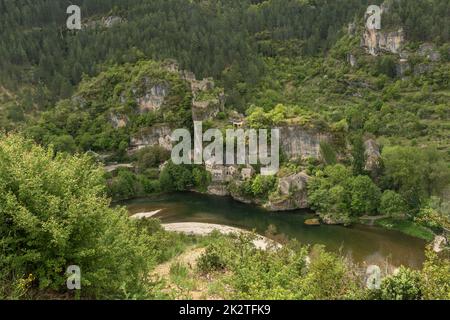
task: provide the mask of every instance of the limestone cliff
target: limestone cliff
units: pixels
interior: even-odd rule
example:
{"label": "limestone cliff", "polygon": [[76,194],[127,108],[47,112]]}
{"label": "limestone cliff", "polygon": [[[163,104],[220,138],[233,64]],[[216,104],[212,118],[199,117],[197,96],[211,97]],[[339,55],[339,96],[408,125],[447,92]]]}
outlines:
{"label": "limestone cliff", "polygon": [[305,129],[299,126],[290,126],[288,127],[280,127],[280,149],[287,157],[292,159],[297,158],[311,158],[320,159],[320,143],[324,141],[331,141],[331,134],[316,132]]}
{"label": "limestone cliff", "polygon": [[158,145],[170,151],[172,148],[171,136],[172,130],[169,126],[165,125],[158,125],[143,129],[136,135],[131,139],[131,145],[129,151],[130,155],[140,149],[151,146],[156,146]]}
{"label": "limestone cliff", "polygon": [[297,174],[291,175],[287,177],[280,178],[279,181],[276,194],[271,195],[270,199],[264,206],[267,210],[272,211],[286,211],[291,210],[308,208],[307,183],[310,178],[306,173],[301,172]]}
{"label": "limestone cliff", "polygon": [[375,140],[371,139],[369,139],[364,143],[365,149],[365,159],[366,157],[365,170],[366,170],[370,172],[374,172],[380,168],[381,164],[381,157],[380,148],[378,144]]}
{"label": "limestone cliff", "polygon": [[405,35],[402,27],[396,31],[392,31],[390,32],[372,29],[365,29],[361,42],[362,47],[366,49],[368,53],[375,56],[381,54],[379,53],[388,52],[396,54],[400,53],[403,46],[405,42]]}

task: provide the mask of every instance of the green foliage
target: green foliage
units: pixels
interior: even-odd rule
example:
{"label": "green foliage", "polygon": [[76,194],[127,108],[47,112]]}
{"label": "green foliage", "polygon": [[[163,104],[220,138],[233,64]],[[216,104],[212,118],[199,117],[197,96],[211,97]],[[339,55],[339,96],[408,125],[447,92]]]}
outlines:
{"label": "green foliage", "polygon": [[380,290],[381,290],[381,299],[386,300],[420,300],[422,296],[420,282],[420,272],[411,270],[402,266],[398,269],[397,273],[386,278],[382,282]]}
{"label": "green foliage", "polygon": [[358,135],[352,139],[352,166],[353,174],[356,175],[360,175],[365,173],[365,166],[366,160],[364,143],[363,139],[361,135]]}
{"label": "green foliage", "polygon": [[449,199],[442,199],[435,197],[431,197],[427,203],[423,206],[421,208],[415,220],[426,226],[440,230],[445,229],[450,230],[450,203]]}
{"label": "green foliage", "polygon": [[320,145],[320,150],[322,158],[324,161],[326,165],[335,165],[337,162],[337,158],[336,153],[333,148],[329,143],[325,142],[321,142]]}
{"label": "green foliage", "polygon": [[206,171],[204,167],[198,166],[197,168],[197,166],[192,169],[192,172],[193,182],[196,188],[201,191],[204,192],[208,189],[207,188],[211,181],[211,174],[207,171]]}
{"label": "green foliage", "polygon": [[222,257],[220,248],[214,242],[207,247],[205,252],[201,255],[197,262],[197,266],[200,272],[205,274],[216,271],[221,271],[225,269],[228,262]]}
{"label": "green foliage", "polygon": [[352,216],[360,216],[366,214],[376,214],[378,209],[381,193],[379,189],[368,176],[352,176],[351,170],[341,165],[327,166],[324,171],[317,172],[315,177],[308,183],[308,198],[312,208],[323,216],[332,216],[338,221],[342,220],[347,221]]}
{"label": "green foliage", "polygon": [[385,170],[384,173],[384,187],[396,190],[407,202],[411,209],[418,209],[421,204],[428,197],[441,191],[450,182],[450,169],[435,149],[422,149],[414,147],[387,147],[383,149],[382,156]]}
{"label": "green foliage", "polygon": [[341,257],[327,252],[320,246],[311,250],[292,242],[277,250],[257,250],[252,243],[254,238],[250,235],[241,235],[228,238],[221,237],[213,239],[213,245],[207,248],[207,252],[200,259],[201,272],[226,272],[227,276],[223,280],[227,288],[232,288],[224,293],[226,299],[265,299],[269,300],[278,299],[354,299],[361,298],[363,290],[361,279]]}
{"label": "green foliage", "polygon": [[9,286],[18,281],[27,281],[30,289],[65,291],[66,276],[65,272],[68,265],[78,265],[81,269],[82,298],[124,298],[125,293],[144,297],[148,295],[146,276],[154,262],[152,255],[146,244],[146,239],[127,217],[127,212],[123,209],[113,209],[105,195],[103,173],[87,156],[65,156],[61,154],[54,155],[54,150],[45,150],[18,136],[6,136],[2,135],[0,141],[0,232],[2,236],[0,258],[1,282],[3,295],[10,295]]}
{"label": "green foliage", "polygon": [[429,249],[426,253],[427,258],[422,270],[422,274],[421,281],[423,298],[427,300],[450,300],[450,260],[448,254],[446,258],[440,258],[437,254],[430,250]]}
{"label": "green foliage", "polygon": [[401,195],[391,190],[387,190],[383,192],[381,197],[380,206],[379,210],[381,214],[385,214],[390,216],[394,218],[399,218],[404,217],[408,210],[407,204],[404,200]]}
{"label": "green foliage", "polygon": [[252,194],[256,197],[262,199],[267,199],[269,195],[274,189],[276,187],[276,183],[277,181],[276,177],[272,175],[270,176],[257,175],[253,181],[251,186]]}
{"label": "green foliage", "polygon": [[113,198],[117,200],[125,199],[129,199],[141,193],[140,185],[139,184],[136,175],[131,172],[127,169],[119,169],[116,177],[112,181],[109,186],[109,195]]}
{"label": "green foliage", "polygon": [[379,75],[383,74],[391,78],[395,78],[397,73],[396,70],[397,65],[396,60],[393,56],[385,56],[377,60],[376,70]]}
{"label": "green foliage", "polygon": [[193,185],[192,177],[192,173],[189,167],[185,165],[175,165],[170,160],[165,166],[161,173],[160,178],[160,182],[162,190],[167,192],[180,191],[184,191]]}
{"label": "green foliage", "polygon": [[170,158],[170,151],[169,151],[158,145],[159,146],[155,146],[149,147],[139,150],[136,156],[136,164],[140,172],[143,172],[150,168],[156,168]]}
{"label": "green foliage", "polygon": [[350,183],[351,201],[351,210],[354,215],[375,214],[378,212],[378,208],[380,203],[381,192],[379,188],[373,182],[368,176],[357,176],[352,179]]}
{"label": "green foliage", "polygon": [[421,224],[414,222],[410,220],[407,220],[402,217],[401,219],[391,218],[387,218],[376,221],[376,225],[387,229],[396,230],[413,237],[419,238],[429,242],[433,240],[435,236],[433,232],[429,228],[425,227]]}

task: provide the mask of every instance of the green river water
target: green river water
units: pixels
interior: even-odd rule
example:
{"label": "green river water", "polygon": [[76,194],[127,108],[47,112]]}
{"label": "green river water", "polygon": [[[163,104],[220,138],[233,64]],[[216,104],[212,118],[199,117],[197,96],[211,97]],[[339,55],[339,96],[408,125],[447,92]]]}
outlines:
{"label": "green river water", "polygon": [[192,193],[178,193],[161,195],[150,198],[140,199],[124,202],[130,213],[147,212],[162,209],[155,217],[161,219],[162,223],[185,222],[197,222],[221,224],[250,230],[254,230],[263,235],[270,225],[274,225],[278,233],[283,234],[291,239],[296,238],[301,244],[323,244],[330,250],[349,256],[356,262],[361,263],[382,265],[386,262],[396,267],[402,265],[414,268],[420,268],[424,260],[425,241],[398,232],[376,227],[357,225],[350,227],[324,225],[313,227],[304,225],[304,220],[313,217],[312,213],[302,210],[283,213],[270,213],[258,207],[237,202],[230,198],[210,196]]}

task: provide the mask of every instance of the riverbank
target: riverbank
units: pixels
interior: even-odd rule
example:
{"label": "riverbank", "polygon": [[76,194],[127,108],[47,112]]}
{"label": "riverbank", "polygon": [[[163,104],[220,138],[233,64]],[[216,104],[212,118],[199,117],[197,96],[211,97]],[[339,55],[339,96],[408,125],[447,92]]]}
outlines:
{"label": "riverbank", "polygon": [[[161,224],[166,231],[182,233],[190,235],[196,235],[205,236],[210,234],[215,231],[225,235],[235,234],[235,235],[243,233],[246,234],[253,234],[246,230],[239,228],[216,224],[202,223],[188,222],[183,223],[179,223]],[[282,246],[274,241],[266,237],[260,235],[256,235],[256,239],[252,241],[256,248],[263,250],[266,250],[270,248],[278,248]]]}
{"label": "riverbank", "polygon": [[[409,236],[424,240],[428,242],[432,242],[435,236],[435,235],[430,229],[408,220],[403,219],[401,220],[391,218],[384,216],[379,219],[374,219],[369,221],[363,217],[352,221],[352,225],[358,224],[379,227],[388,230],[397,231]],[[290,211],[276,212],[270,211],[260,206],[239,201],[230,196],[222,196],[212,195],[194,190],[183,192],[185,194],[193,194],[208,197],[217,197],[236,202],[237,203],[255,207],[259,210],[268,214],[294,213],[301,210],[288,210]],[[146,196],[136,197],[128,199],[118,200],[113,202],[113,205],[118,205],[129,202],[151,199],[155,199],[171,195],[171,193],[157,193]],[[321,220],[321,223],[328,225],[340,225],[339,223],[327,223]],[[313,218],[318,218],[317,214],[308,210],[307,211],[315,215]],[[150,215],[155,217],[159,212]],[[351,226],[346,226],[342,224],[346,228]],[[140,213],[144,214],[147,212],[142,212]]]}
{"label": "riverbank", "polygon": [[422,239],[428,242],[432,242],[436,236],[433,231],[412,221],[408,220],[398,220],[391,218],[383,218],[385,219],[376,220],[374,225],[390,230],[395,230],[403,233],[407,235]]}
{"label": "riverbank", "polygon": [[263,236],[267,236],[274,240],[281,239],[295,239],[300,243],[306,245],[314,245],[318,244],[326,246],[328,250],[348,256],[356,262],[361,263],[382,265],[387,260],[394,266],[406,265],[416,269],[420,269],[425,258],[424,252],[426,244],[424,240],[406,235],[400,232],[376,226],[369,226],[361,224],[355,224],[349,227],[334,225],[306,226],[305,221],[312,218],[317,218],[315,214],[308,210],[300,210],[289,212],[268,212],[260,207],[240,203],[226,197],[205,195],[197,193],[173,193],[147,198],[143,198],[123,203],[131,214],[163,210],[153,217],[160,219],[162,224],[181,223],[204,223],[222,225],[249,231],[254,231]]}

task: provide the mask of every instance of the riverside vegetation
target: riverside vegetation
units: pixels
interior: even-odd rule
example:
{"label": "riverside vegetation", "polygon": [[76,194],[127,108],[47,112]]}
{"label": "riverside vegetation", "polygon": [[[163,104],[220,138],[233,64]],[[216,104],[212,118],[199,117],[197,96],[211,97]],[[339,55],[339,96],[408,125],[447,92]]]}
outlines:
{"label": "riverside vegetation", "polygon": [[[447,236],[450,229],[450,147],[449,142],[450,90],[449,1],[396,0],[390,1],[337,0],[295,1],[186,1],[182,0],[132,1],[124,0],[80,1],[83,15],[83,30],[71,31],[64,29],[68,1],[7,1],[0,1],[0,129],[0,225],[1,237],[0,298],[190,298],[285,299],[450,299],[450,265],[448,247],[437,253],[429,250],[422,270],[399,269],[396,274],[387,274],[379,290],[366,289],[364,275],[354,263],[321,247],[306,247],[288,240],[281,250],[257,251],[247,236],[185,236],[164,231],[157,220],[129,220],[125,208],[112,208],[110,202],[164,192],[195,191],[232,196],[239,201],[252,202],[274,211],[309,207],[326,223],[350,224],[373,218],[376,224],[401,231],[431,241],[437,235]],[[265,177],[254,173],[260,167],[210,168],[206,165],[175,165],[170,162],[170,131],[176,128],[193,129],[193,120],[203,120],[205,129],[243,126],[251,128],[282,128],[281,167],[277,176]],[[366,29],[363,17],[369,4],[383,5],[382,28],[375,36],[389,41],[382,43]],[[65,268],[73,263],[82,267],[82,290],[73,295],[65,290]],[[212,174],[223,176],[220,182],[213,181]]]}

